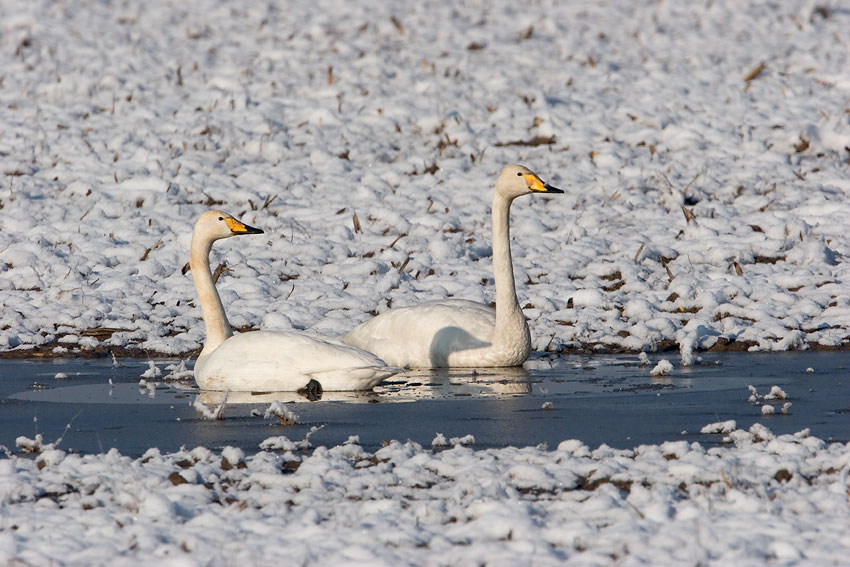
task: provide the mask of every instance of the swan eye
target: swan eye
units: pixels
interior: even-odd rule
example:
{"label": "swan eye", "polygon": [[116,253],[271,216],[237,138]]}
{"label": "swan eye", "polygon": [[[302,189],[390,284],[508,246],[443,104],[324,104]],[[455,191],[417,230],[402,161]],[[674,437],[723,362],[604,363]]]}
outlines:
{"label": "swan eye", "polygon": [[522,172],[518,172],[517,175],[517,176],[521,177],[523,174]]}
{"label": "swan eye", "polygon": [[224,218],[220,216],[218,219],[219,221],[223,221],[224,219]]}

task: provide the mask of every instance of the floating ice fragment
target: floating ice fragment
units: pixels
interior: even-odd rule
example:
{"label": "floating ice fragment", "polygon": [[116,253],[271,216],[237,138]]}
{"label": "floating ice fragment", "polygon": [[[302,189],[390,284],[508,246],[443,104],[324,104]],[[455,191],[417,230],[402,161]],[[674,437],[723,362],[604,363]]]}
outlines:
{"label": "floating ice fragment", "polygon": [[215,419],[215,412],[211,409],[199,399],[196,399],[193,403],[193,407],[202,414],[205,418],[210,419]]}
{"label": "floating ice fragment", "polygon": [[681,362],[682,366],[692,366],[694,362],[694,358],[693,350],[696,342],[693,338],[689,338],[689,339],[681,341],[680,346],[680,350]]}
{"label": "floating ice fragment", "polygon": [[640,364],[643,365],[648,365],[650,361],[649,360],[648,356],[645,351],[644,353],[643,351],[639,353],[638,358]]}
{"label": "floating ice fragment", "polygon": [[725,434],[733,432],[736,428],[736,420],[727,420],[727,421],[711,423],[703,427],[700,432],[704,434]]}
{"label": "floating ice fragment", "polygon": [[778,386],[774,385],[768,394],[764,396],[764,399],[769,400],[782,400],[787,399],[786,393]]}
{"label": "floating ice fragment", "polygon": [[437,433],[434,439],[432,440],[431,445],[433,447],[445,447],[449,445],[445,437],[442,433]]}
{"label": "floating ice fragment", "polygon": [[284,451],[296,451],[300,445],[284,436],[277,436],[275,437],[271,437],[266,439],[259,444],[260,449],[268,451],[269,450],[277,449]]}
{"label": "floating ice fragment", "polygon": [[472,445],[475,443],[475,439],[473,435],[469,434],[462,437],[454,437],[450,439],[450,443],[452,446],[465,445]]}
{"label": "floating ice fragment", "polygon": [[201,413],[205,418],[218,420],[222,419],[223,410],[226,404],[229,392],[226,392],[222,399],[221,403],[214,409],[211,409],[198,398],[197,397],[193,403],[193,407]]}
{"label": "floating ice fragment", "polygon": [[781,413],[786,416],[789,412],[792,405],[792,403],[791,402],[787,402],[783,404],[781,408]]}
{"label": "floating ice fragment", "polygon": [[775,413],[775,407],[769,404],[764,404],[761,409],[761,412],[763,416],[773,416]]}
{"label": "floating ice fragment", "polygon": [[36,434],[35,438],[31,439],[24,436],[20,436],[16,438],[16,446],[25,452],[32,453],[37,453],[41,451],[43,446],[43,436],[40,434]]}
{"label": "floating ice fragment", "polygon": [[544,402],[541,407],[542,410],[551,410],[553,409],[553,405],[552,402],[547,402],[549,401],[545,402]]}
{"label": "floating ice fragment", "polygon": [[170,364],[165,367],[165,369],[168,373],[164,376],[164,380],[169,381],[174,381],[191,380],[194,374],[192,370],[186,368],[185,360],[181,360],[178,364]]}
{"label": "floating ice fragment", "polygon": [[811,367],[807,367],[809,368],[806,368],[806,372],[809,373],[813,373],[814,371],[815,370]]}
{"label": "floating ice fragment", "polygon": [[661,376],[669,374],[672,371],[673,367],[672,363],[666,359],[662,359],[650,372],[650,376]]}
{"label": "floating ice fragment", "polygon": [[273,401],[267,409],[264,415],[267,419],[273,416],[277,418],[283,425],[293,425],[299,423],[299,419],[296,414],[295,414],[279,401]]}
{"label": "floating ice fragment", "polygon": [[154,378],[158,378],[162,375],[162,371],[157,367],[153,361],[149,361],[149,367],[140,377],[148,379]]}
{"label": "floating ice fragment", "polygon": [[59,372],[55,374],[54,378],[58,380],[65,379],[67,379],[67,374],[60,372]]}

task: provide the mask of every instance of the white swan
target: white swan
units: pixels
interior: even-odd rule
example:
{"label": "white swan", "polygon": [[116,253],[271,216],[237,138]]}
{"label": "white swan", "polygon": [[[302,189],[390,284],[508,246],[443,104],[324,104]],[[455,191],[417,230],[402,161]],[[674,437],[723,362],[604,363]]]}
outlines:
{"label": "white swan", "polygon": [[524,166],[512,165],[503,169],[496,181],[492,205],[492,233],[493,267],[496,292],[496,308],[468,300],[451,299],[429,302],[416,306],[392,309],[358,326],[345,335],[344,342],[376,354],[393,366],[428,368],[447,367],[493,367],[522,365],[530,351],[530,333],[516,296],[510,248],[509,211],[512,201],[517,197],[532,193],[564,193],[545,183],[535,174]]}
{"label": "white swan", "polygon": [[190,253],[190,265],[205,324],[206,338],[204,346],[194,366],[194,377],[200,388],[208,390],[255,391],[294,391],[305,388],[314,395],[322,390],[339,391],[370,389],[383,379],[396,373],[397,369],[390,368],[375,355],[345,344],[296,332],[255,331],[233,335],[210,270],[209,256],[213,242],[220,239],[243,234],[260,234],[262,230],[248,226],[222,211],[208,211],[199,217],[194,227]]}

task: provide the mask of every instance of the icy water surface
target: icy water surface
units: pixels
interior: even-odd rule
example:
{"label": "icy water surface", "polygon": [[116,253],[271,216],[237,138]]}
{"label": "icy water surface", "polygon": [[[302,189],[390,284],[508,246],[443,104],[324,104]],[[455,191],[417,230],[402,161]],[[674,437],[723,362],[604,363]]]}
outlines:
{"label": "icy water surface", "polygon": [[[276,434],[299,440],[310,433],[313,445],[336,445],[357,434],[363,447],[376,448],[386,439],[411,440],[429,446],[438,433],[449,439],[473,435],[475,447],[525,446],[545,443],[551,447],[566,439],[579,439],[593,447],[604,443],[620,448],[680,439],[712,444],[722,441],[719,436],[699,433],[709,423],[734,419],[744,430],[759,420],[779,435],[809,428],[815,437],[845,442],[850,438],[850,384],[844,351],[770,354],[730,353],[704,355],[697,366],[682,368],[677,357],[653,356],[648,365],[629,355],[537,357],[527,363],[525,368],[482,371],[412,371],[396,376],[369,393],[326,393],[321,401],[312,402],[294,393],[258,394],[230,393],[219,420],[207,419],[198,408],[197,401],[214,410],[222,401],[222,393],[199,392],[190,381],[167,382],[165,367],[175,360],[153,360],[164,373],[140,386],[140,376],[150,369],[150,361],[131,358],[118,361],[73,359],[0,361],[0,444],[13,449],[17,437],[42,434],[46,443],[61,439],[61,449],[99,453],[115,446],[125,455],[138,456],[152,445],[168,451],[201,445],[209,447],[238,446],[252,453],[261,441]],[[282,402],[299,417],[300,424],[287,426],[264,414],[274,400]],[[668,358],[675,366],[668,376],[652,377],[649,372],[661,358]],[[762,397],[777,385],[788,399],[751,401],[751,386]],[[775,416],[762,416],[763,403],[775,406]],[[785,416],[781,409],[786,402],[792,403]]]}

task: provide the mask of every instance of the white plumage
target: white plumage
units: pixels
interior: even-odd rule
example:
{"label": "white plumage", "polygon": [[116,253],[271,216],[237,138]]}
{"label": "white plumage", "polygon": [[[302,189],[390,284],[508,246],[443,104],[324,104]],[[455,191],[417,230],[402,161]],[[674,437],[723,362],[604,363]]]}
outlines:
{"label": "white plumage", "polygon": [[307,387],[310,380],[316,380],[324,391],[369,390],[385,378],[398,372],[375,355],[334,340],[297,332],[255,331],[233,335],[210,271],[209,256],[213,241],[242,234],[256,234],[264,231],[249,226],[220,211],[208,211],[199,217],[194,228],[190,256],[190,265],[205,323],[206,340],[194,368],[195,381],[204,390],[256,391],[294,391]]}
{"label": "white plumage", "polygon": [[496,292],[496,308],[468,300],[452,299],[430,302],[415,306],[392,309],[360,325],[345,335],[345,342],[378,355],[390,365],[422,368],[519,366],[527,359],[531,344],[529,330],[516,296],[510,248],[509,213],[511,202],[517,197],[535,192],[550,193],[563,193],[563,191],[544,183],[538,176],[523,166],[512,165],[503,169],[496,181],[492,206],[492,223],[493,267]]}

